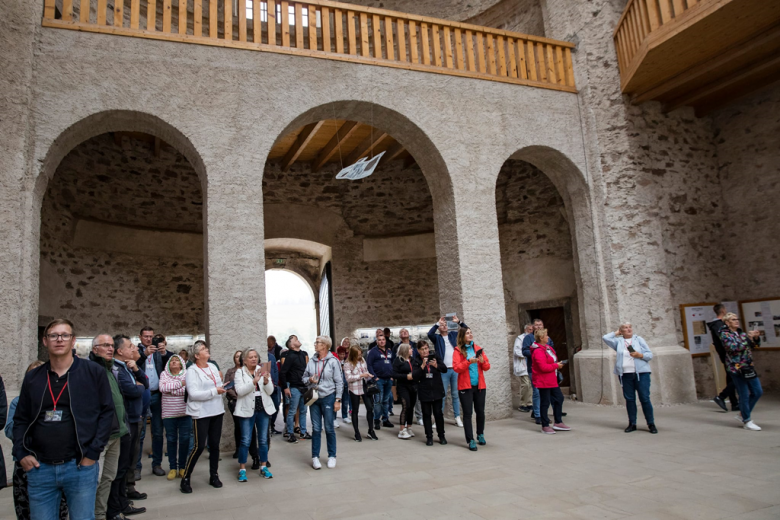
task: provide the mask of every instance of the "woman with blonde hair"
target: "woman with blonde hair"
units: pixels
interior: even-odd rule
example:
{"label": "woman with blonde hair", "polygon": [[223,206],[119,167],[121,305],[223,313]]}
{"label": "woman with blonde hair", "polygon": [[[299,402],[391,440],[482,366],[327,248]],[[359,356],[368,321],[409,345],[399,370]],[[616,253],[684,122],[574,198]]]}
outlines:
{"label": "woman with blonde hair", "polygon": [[401,344],[397,351],[397,356],[393,362],[393,376],[396,380],[396,390],[402,404],[402,409],[399,417],[399,421],[401,428],[398,437],[402,439],[408,439],[415,436],[412,429],[414,414],[414,410],[417,399],[417,382],[420,378],[422,374],[419,359],[412,359],[412,350],[410,344]]}
{"label": "woman with blonde hair", "polygon": [[333,425],[336,413],[340,411],[343,388],[343,381],[340,363],[330,351],[331,341],[328,336],[318,336],[314,343],[316,353],[308,362],[301,381],[317,391],[318,397],[309,407],[313,430],[311,447],[312,459],[312,466],[316,471],[322,467],[319,458],[323,425],[326,432],[328,459],[327,468],[336,468],[336,440],[335,429]]}
{"label": "woman with blonde hair", "polygon": [[345,378],[347,382],[349,391],[349,396],[351,403],[352,424],[355,432],[355,441],[361,442],[362,438],[359,429],[359,408],[361,397],[366,408],[366,415],[368,426],[368,438],[374,440],[378,440],[373,425],[373,410],[374,406],[373,395],[368,395],[365,388],[366,382],[374,377],[368,370],[367,364],[363,358],[361,349],[355,340],[350,346],[348,357],[344,365]]}
{"label": "woman with blonde hair", "polygon": [[[457,347],[453,353],[453,370],[458,373],[458,392],[463,414],[464,432],[470,451],[477,451],[477,444],[482,445],[487,444],[484,437],[485,415],[486,385],[483,372],[490,369],[490,362],[484,349],[474,343],[471,329],[467,327],[461,327],[458,332],[457,339]],[[473,435],[472,420],[473,411],[476,411],[477,437],[476,442]]]}

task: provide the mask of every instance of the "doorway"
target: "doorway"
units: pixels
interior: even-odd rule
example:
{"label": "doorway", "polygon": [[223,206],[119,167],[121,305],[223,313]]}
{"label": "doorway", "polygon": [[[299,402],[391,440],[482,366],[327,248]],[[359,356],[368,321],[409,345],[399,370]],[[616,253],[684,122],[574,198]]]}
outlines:
{"label": "doorway", "polygon": [[[554,344],[554,350],[559,361],[569,360],[568,339],[564,306],[527,310],[530,320],[541,319],[545,327],[548,331],[548,335],[552,340]],[[569,387],[571,383],[569,370],[570,365],[568,362],[560,371],[563,376],[563,379],[560,384],[561,387]]]}

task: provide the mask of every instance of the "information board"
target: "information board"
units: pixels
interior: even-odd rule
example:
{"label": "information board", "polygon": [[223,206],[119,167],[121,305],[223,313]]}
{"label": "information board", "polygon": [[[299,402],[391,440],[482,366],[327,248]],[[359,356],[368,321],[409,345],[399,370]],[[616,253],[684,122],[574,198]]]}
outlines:
{"label": "information board", "polygon": [[744,331],[757,330],[761,332],[761,347],[773,347],[780,348],[780,298],[743,301],[739,302],[741,309],[741,324]]}

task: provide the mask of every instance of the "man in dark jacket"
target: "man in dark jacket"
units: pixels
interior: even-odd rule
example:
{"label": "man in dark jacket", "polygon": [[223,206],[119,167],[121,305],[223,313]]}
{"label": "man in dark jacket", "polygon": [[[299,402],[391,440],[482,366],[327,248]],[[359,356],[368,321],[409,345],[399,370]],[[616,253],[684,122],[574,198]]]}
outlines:
{"label": "man in dark jacket", "polygon": [[114,337],[115,348],[114,359],[114,372],[123,396],[127,413],[130,433],[130,452],[126,467],[121,464],[116,478],[124,477],[127,488],[127,499],[143,500],[148,496],[144,493],[140,493],[135,490],[134,465],[138,458],[138,452],[140,445],[140,429],[145,426],[143,419],[143,396],[148,387],[148,380],[144,372],[133,359],[138,355],[137,346],[133,344],[127,336],[119,335]]}
{"label": "man in dark jacket", "polygon": [[109,383],[103,370],[94,363],[74,357],[75,335],[72,323],[64,319],[53,320],[45,329],[43,343],[49,353],[49,362],[28,372],[24,378],[14,419],[13,435],[14,439],[13,454],[27,473],[31,518],[59,518],[60,496],[64,493],[67,498],[71,518],[93,518],[98,480],[98,460],[109,439],[115,411]]}
{"label": "man in dark jacket", "polygon": [[[161,393],[159,389],[159,378],[173,353],[166,350],[167,344],[166,338],[161,334],[155,335],[153,329],[147,326],[141,330],[140,335],[141,342],[138,346],[139,364],[149,380],[151,429],[152,437],[152,473],[157,476],[163,476],[167,473],[161,467],[163,453],[163,440],[164,430],[162,416]],[[139,453],[143,451],[143,445],[145,437],[145,427],[141,433]],[[142,463],[140,458],[136,467],[140,471]]]}
{"label": "man in dark jacket", "polygon": [[739,403],[735,387],[730,372],[726,366],[726,352],[720,337],[719,332],[726,327],[723,319],[727,313],[725,305],[719,303],[714,306],[713,310],[716,315],[716,320],[708,323],[707,325],[711,332],[713,344],[721,362],[724,365],[726,377],[726,387],[713,400],[724,412],[728,412],[724,399],[728,398],[731,404],[732,411],[739,411]]}
{"label": "man in dark jacket", "polygon": [[377,377],[377,385],[380,391],[374,397],[374,430],[381,429],[381,426],[390,427],[394,426],[389,420],[390,407],[393,397],[392,393],[393,371],[392,367],[393,357],[392,351],[387,347],[384,335],[378,335],[376,339],[377,346],[369,351],[366,360],[367,366],[370,373]]}
{"label": "man in dark jacket", "polygon": [[306,430],[306,406],[303,398],[306,388],[302,380],[308,361],[308,356],[306,352],[301,350],[301,344],[296,335],[291,335],[287,342],[288,350],[282,353],[281,364],[281,375],[286,385],[283,392],[291,400],[286,419],[286,431],[289,443],[298,443],[294,430],[294,419],[297,410],[299,414],[300,434],[301,439],[311,439],[311,435]]}

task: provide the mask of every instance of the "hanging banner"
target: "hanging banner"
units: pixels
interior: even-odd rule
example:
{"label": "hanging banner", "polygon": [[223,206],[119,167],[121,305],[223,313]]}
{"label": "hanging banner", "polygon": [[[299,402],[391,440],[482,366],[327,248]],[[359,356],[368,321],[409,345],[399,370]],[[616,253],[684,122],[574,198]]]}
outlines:
{"label": "hanging banner", "polygon": [[370,176],[374,171],[385,152],[382,152],[372,158],[364,158],[352,165],[344,168],[337,174],[336,179],[358,180]]}

